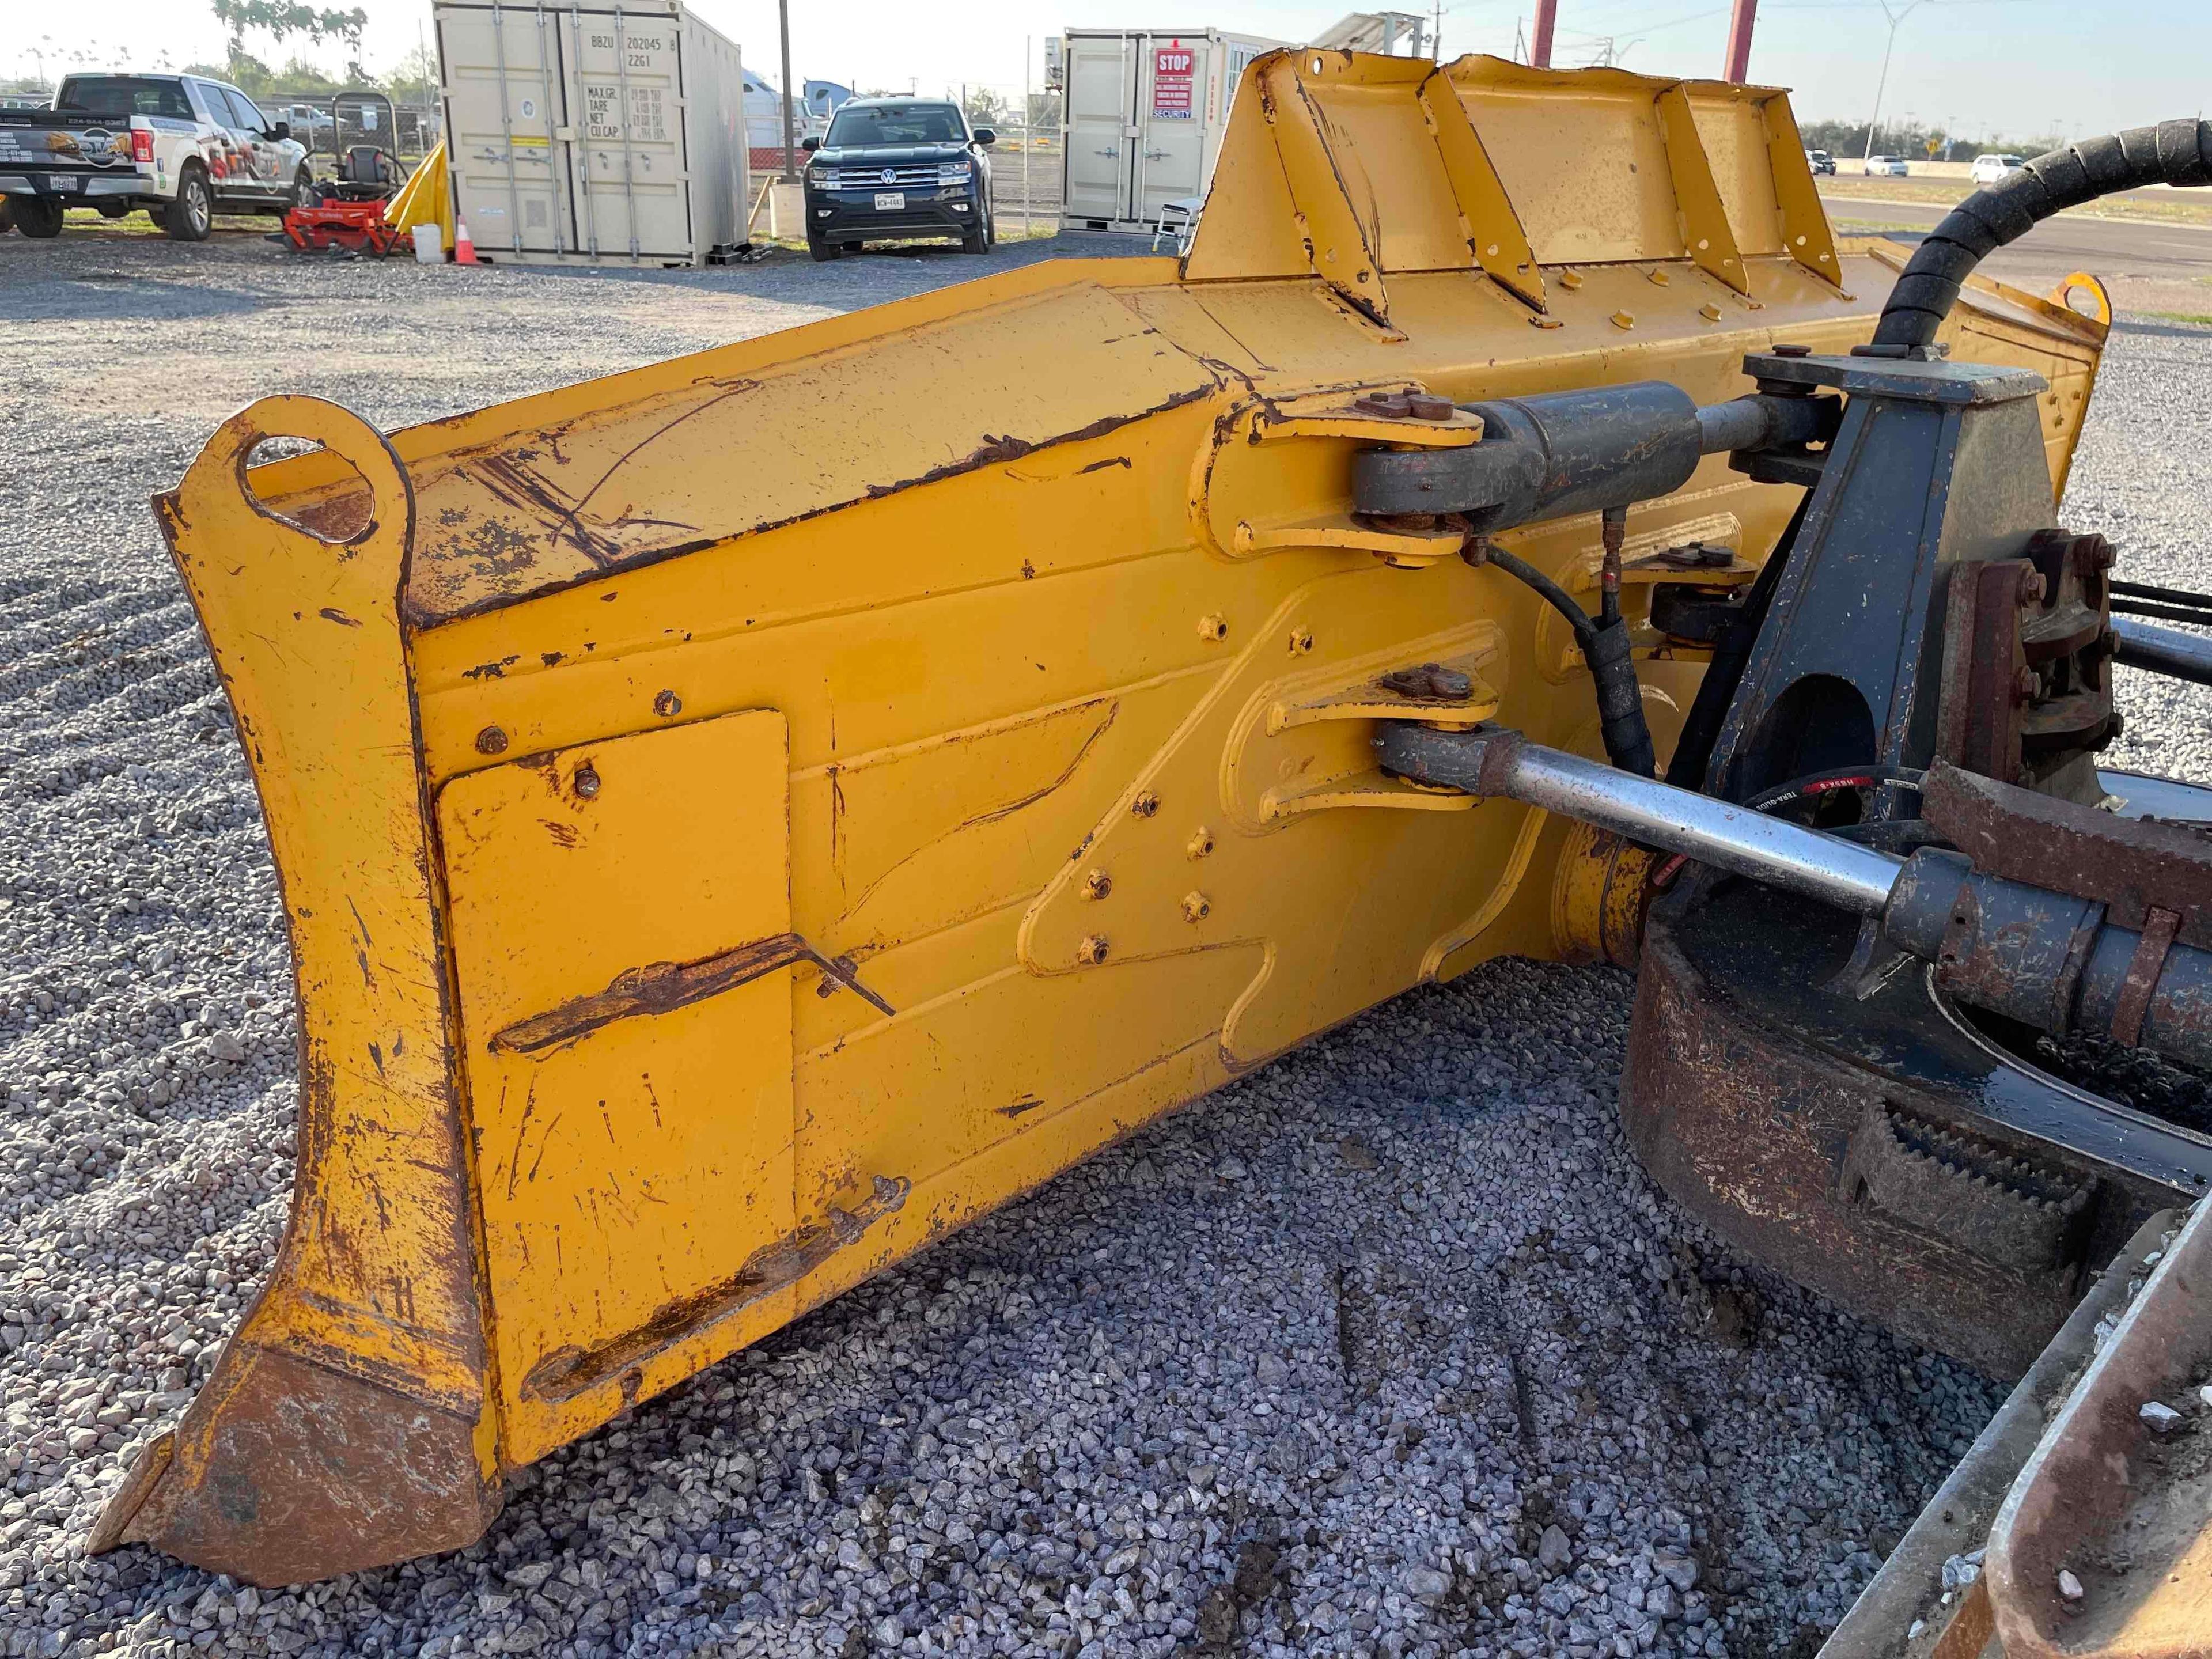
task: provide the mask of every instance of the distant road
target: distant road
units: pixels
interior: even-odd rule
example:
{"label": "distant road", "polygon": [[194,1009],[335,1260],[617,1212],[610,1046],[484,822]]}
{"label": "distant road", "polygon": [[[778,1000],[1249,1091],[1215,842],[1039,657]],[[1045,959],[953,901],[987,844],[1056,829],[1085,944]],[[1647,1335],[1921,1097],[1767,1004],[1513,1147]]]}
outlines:
{"label": "distant road", "polygon": [[[2001,281],[2041,293],[2075,270],[2087,270],[2105,279],[2120,309],[2212,315],[2212,228],[2062,214],[2039,225],[2018,242],[1989,257],[1982,271]],[[1932,228],[1948,210],[1929,204],[1856,198],[1824,197],[1824,203],[1839,235],[1869,234],[1861,226]]]}

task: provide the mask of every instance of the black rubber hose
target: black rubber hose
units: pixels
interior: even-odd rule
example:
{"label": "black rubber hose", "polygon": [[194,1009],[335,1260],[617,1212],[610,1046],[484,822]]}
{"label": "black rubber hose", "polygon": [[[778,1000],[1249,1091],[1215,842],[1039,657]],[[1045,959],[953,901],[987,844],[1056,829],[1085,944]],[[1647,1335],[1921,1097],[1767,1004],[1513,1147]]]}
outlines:
{"label": "black rubber hose", "polygon": [[2115,192],[2160,184],[2183,186],[2212,185],[2212,121],[2181,119],[2077,142],[2033,159],[1998,182],[1972,194],[1945,216],[1915,251],[1889,297],[1873,337],[1875,347],[1910,348],[1930,343],[1967,277],[1984,257],[2057,212]]}
{"label": "black rubber hose", "polygon": [[1493,565],[1532,589],[1566,619],[1580,647],[1588,656],[1597,632],[1595,622],[1563,588],[1536,568],[1492,544],[1484,550],[1483,562]]}
{"label": "black rubber hose", "polygon": [[1616,617],[1609,624],[1601,625],[1556,582],[1529,563],[1492,544],[1484,548],[1483,560],[1528,586],[1566,619],[1592,672],[1602,740],[1610,764],[1646,778],[1656,774],[1656,752],[1643,710],[1640,690],[1634,666],[1627,622]]}
{"label": "black rubber hose", "polygon": [[2199,625],[2212,625],[2212,611],[2202,607],[2170,605],[2114,595],[2109,600],[2109,610],[2115,615],[2129,615]]}

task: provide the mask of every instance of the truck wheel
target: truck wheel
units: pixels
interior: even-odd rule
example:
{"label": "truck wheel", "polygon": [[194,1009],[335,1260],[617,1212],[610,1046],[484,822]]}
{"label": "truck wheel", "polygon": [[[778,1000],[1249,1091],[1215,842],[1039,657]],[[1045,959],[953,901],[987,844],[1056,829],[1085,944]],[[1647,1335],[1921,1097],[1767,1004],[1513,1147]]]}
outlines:
{"label": "truck wheel", "polygon": [[961,245],[963,252],[970,254],[982,254],[988,251],[989,244],[988,228],[980,223],[976,228],[963,235]]}
{"label": "truck wheel", "polygon": [[194,242],[206,240],[211,228],[214,205],[211,190],[205,173],[196,166],[188,166],[179,174],[176,198],[168,204],[163,217],[164,228],[173,240]]}
{"label": "truck wheel", "polygon": [[59,198],[20,196],[11,199],[12,217],[17,228],[27,237],[44,240],[57,238],[64,227],[65,209]]}
{"label": "truck wheel", "polygon": [[314,185],[313,173],[303,165],[296,173],[289,191],[274,204],[270,210],[281,216],[311,200]]}
{"label": "truck wheel", "polygon": [[814,261],[827,262],[839,258],[844,251],[842,245],[821,240],[810,236],[808,242],[810,253]]}

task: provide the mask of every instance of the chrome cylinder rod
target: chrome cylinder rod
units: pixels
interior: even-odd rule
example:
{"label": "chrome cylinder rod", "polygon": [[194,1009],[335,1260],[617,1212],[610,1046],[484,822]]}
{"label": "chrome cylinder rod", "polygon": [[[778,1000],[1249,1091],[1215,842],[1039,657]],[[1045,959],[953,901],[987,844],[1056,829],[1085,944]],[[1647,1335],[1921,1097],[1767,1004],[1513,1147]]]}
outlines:
{"label": "chrome cylinder rod", "polygon": [[1518,800],[1861,915],[1881,916],[1904,866],[1888,853],[1532,742],[1510,731],[1441,732],[1407,723],[1389,723],[1376,739],[1382,766],[1414,781]]}

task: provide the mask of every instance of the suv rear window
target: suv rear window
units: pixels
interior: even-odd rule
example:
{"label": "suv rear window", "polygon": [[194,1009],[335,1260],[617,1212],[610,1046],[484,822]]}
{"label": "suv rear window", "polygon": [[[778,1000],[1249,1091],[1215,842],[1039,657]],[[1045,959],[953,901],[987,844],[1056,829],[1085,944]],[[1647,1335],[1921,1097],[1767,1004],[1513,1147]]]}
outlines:
{"label": "suv rear window", "polygon": [[950,105],[848,106],[837,114],[824,143],[829,147],[864,147],[967,142],[968,135],[957,108]]}
{"label": "suv rear window", "polygon": [[63,112],[112,116],[144,115],[190,121],[196,118],[180,82],[165,78],[119,76],[70,76],[64,82],[54,106]]}

